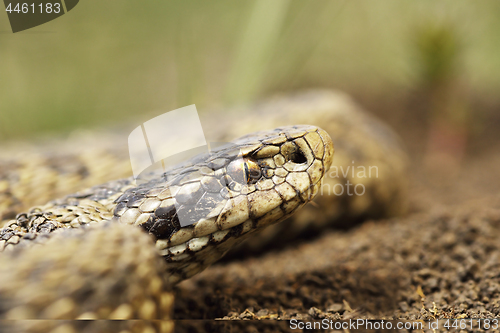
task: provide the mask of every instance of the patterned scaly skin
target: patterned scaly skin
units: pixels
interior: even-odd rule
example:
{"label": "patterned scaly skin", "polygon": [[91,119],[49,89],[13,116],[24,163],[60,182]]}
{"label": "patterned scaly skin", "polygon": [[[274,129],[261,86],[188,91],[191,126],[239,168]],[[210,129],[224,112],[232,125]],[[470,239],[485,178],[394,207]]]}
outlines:
{"label": "patterned scaly skin", "polygon": [[[4,253],[0,258],[0,317],[8,319],[136,319],[168,319],[172,308],[172,296],[168,290],[170,286],[199,272],[220,258],[231,248],[256,231],[283,220],[312,199],[319,191],[322,177],[330,166],[333,156],[333,145],[327,133],[315,126],[293,126],[248,135],[237,140],[232,144],[194,158],[164,173],[148,175],[144,183],[137,185],[129,178],[106,183],[33,208],[7,223],[0,233]],[[45,326],[32,325],[28,322],[19,322],[23,330],[38,332],[50,329],[71,331],[77,329],[69,323],[47,321]],[[190,220],[187,226],[182,226],[181,212],[187,212]],[[163,321],[159,328],[166,333],[172,329],[172,325]],[[88,327],[84,329],[110,331],[109,327]],[[127,329],[138,331],[147,329],[138,325]]]}
{"label": "patterned scaly skin", "polygon": [[[400,214],[405,211],[407,157],[394,133],[382,123],[365,113],[344,94],[331,91],[311,91],[290,96],[277,97],[265,102],[230,113],[210,114],[215,123],[202,119],[207,138],[212,141],[225,141],[242,133],[299,123],[307,123],[319,125],[327,131],[335,143],[336,153],[332,169],[325,175],[320,193],[315,199],[315,205],[307,205],[285,222],[268,227],[248,240],[243,248],[261,251],[276,242],[276,238],[286,241],[308,230],[320,230],[328,225],[343,226],[347,223],[364,218],[388,216]],[[35,205],[42,205],[51,200],[106,181],[130,176],[130,167],[126,150],[117,149],[125,142],[124,135],[96,131],[90,134],[82,133],[47,144],[18,144],[0,149],[0,221],[13,218],[18,213],[24,211]],[[348,181],[353,185],[362,184],[367,192],[361,196],[337,195],[331,190],[338,184],[344,184]],[[341,173],[351,166],[377,166],[379,176],[369,178],[348,172],[344,177]],[[116,321],[112,326],[95,327],[99,322],[93,322],[93,326],[75,328],[77,332],[116,331],[123,329]],[[164,326],[157,325],[140,327],[136,321],[134,328],[124,327],[132,331],[146,330],[168,332],[171,328],[163,322]],[[49,242],[43,245],[47,253],[60,252],[49,250],[49,246],[64,247],[64,241],[69,242],[65,236],[54,238],[53,245]],[[0,238],[0,249],[15,247]],[[22,238],[8,236],[10,243],[23,242]],[[140,258],[130,257],[131,267],[135,267]],[[12,286],[12,290],[22,290],[23,281]],[[79,207],[87,211],[94,209],[81,203]],[[144,233],[138,233],[147,241],[154,242]],[[15,281],[14,275],[9,273],[10,281]],[[138,238],[130,236],[133,243]],[[45,332],[49,328],[38,330]],[[211,128],[218,132],[210,132]]]}

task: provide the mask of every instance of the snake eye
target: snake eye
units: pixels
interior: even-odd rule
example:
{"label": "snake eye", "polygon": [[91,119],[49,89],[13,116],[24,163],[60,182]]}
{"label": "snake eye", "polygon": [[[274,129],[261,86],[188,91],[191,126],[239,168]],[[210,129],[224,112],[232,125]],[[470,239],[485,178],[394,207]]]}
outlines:
{"label": "snake eye", "polygon": [[261,173],[261,169],[257,163],[252,160],[247,160],[245,164],[246,169],[247,181],[248,184],[252,184],[256,182],[260,179],[262,175]]}
{"label": "snake eye", "polygon": [[257,163],[252,160],[240,158],[231,162],[226,169],[227,174],[234,181],[241,184],[252,184],[256,182],[261,176],[261,172],[260,168]]}

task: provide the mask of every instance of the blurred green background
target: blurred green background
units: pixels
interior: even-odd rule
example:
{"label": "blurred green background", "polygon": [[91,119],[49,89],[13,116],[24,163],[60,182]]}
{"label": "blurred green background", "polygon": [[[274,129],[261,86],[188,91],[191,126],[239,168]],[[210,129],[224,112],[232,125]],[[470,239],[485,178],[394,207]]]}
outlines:
{"label": "blurred green background", "polygon": [[354,2],[325,0],[307,1],[272,0],[230,1],[82,1],[67,15],[35,28],[12,35],[6,13],[0,15],[0,140],[32,137],[41,132],[69,131],[74,128],[111,124],[134,117],[145,120],[159,113],[194,103],[202,111],[209,107],[247,102],[275,93],[315,87],[340,88],[356,97],[366,107],[394,122],[426,121],[437,118],[468,125],[471,119],[493,119],[500,107],[500,1],[358,1]]}

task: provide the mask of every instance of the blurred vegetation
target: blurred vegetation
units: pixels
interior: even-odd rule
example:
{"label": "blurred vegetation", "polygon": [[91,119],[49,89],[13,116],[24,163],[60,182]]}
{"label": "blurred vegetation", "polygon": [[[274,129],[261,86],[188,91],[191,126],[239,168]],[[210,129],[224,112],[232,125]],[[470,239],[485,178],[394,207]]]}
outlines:
{"label": "blurred vegetation", "polygon": [[446,22],[428,22],[415,30],[414,34],[418,71],[420,75],[420,82],[419,86],[428,105],[427,110],[430,114],[429,121],[436,121],[440,118],[452,122],[457,126],[464,124],[467,118],[467,82],[463,82],[464,78],[461,71],[464,67],[463,63],[464,48],[463,41],[455,28]]}
{"label": "blurred vegetation", "polygon": [[323,0],[312,1],[266,0],[236,1],[148,1],[122,2],[102,0],[98,2],[82,1],[72,11],[60,18],[30,30],[12,34],[5,13],[0,23],[0,140],[32,136],[36,133],[69,130],[78,127],[112,124],[133,117],[143,121],[162,112],[195,103],[202,112],[207,106],[232,104],[248,101],[276,92],[308,87],[338,87],[352,93],[361,92],[384,97],[424,88],[434,89],[443,82],[458,82],[478,98],[496,96],[500,86],[500,1],[410,1],[389,0],[382,2],[364,0],[355,2]]}
{"label": "blurred vegetation", "polygon": [[431,174],[436,175],[441,179],[447,176],[450,182],[458,176],[465,154],[470,130],[477,121],[471,116],[470,103],[470,98],[466,83],[462,82],[460,70],[462,68],[463,42],[456,29],[446,22],[428,22],[415,31],[415,47],[420,66],[421,80],[420,84],[422,104],[421,110],[426,113],[427,127],[427,144],[425,162],[426,167],[432,170]]}

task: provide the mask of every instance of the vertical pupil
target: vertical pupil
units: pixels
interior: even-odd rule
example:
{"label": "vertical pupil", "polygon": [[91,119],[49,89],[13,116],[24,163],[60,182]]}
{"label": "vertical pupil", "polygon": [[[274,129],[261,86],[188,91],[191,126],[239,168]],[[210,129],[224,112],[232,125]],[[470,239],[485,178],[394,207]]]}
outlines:
{"label": "vertical pupil", "polygon": [[250,173],[248,168],[248,164],[247,163],[243,163],[244,165],[244,172],[245,182],[248,183],[250,182]]}
{"label": "vertical pupil", "polygon": [[232,162],[229,164],[226,170],[227,174],[228,177],[238,183],[243,184],[247,183],[249,180],[249,174],[250,170],[249,170],[246,162],[240,159]]}

